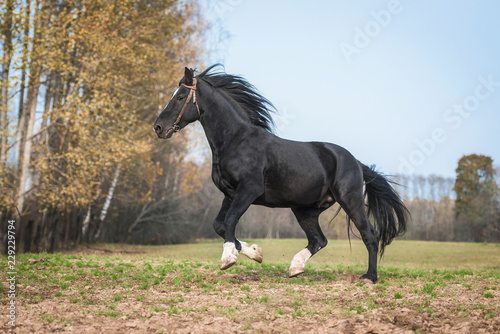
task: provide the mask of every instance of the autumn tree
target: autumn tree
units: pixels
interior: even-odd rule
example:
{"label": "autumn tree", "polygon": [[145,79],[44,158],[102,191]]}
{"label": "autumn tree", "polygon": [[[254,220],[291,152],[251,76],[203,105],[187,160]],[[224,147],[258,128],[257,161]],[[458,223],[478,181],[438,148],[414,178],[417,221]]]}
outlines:
{"label": "autumn tree", "polygon": [[2,19],[0,27],[2,40],[2,67],[0,83],[0,168],[4,167],[7,159],[7,155],[8,121],[9,88],[10,84],[9,80],[14,48],[13,41],[16,29],[14,25],[14,13],[15,5],[13,0],[8,0],[1,3]]}
{"label": "autumn tree", "polygon": [[18,1],[10,0],[2,0],[0,3],[0,25],[1,57],[0,100],[0,188],[2,191],[0,193],[0,245],[6,245],[6,233],[4,232],[7,226],[7,219],[11,217],[7,215],[7,207],[12,206],[10,199],[14,193],[9,186],[12,180],[11,166],[8,166],[7,162],[11,144],[12,144],[10,128],[11,120],[9,116],[9,107],[11,100],[11,90],[14,86],[11,81],[11,76],[13,65],[14,53],[19,30],[18,19],[16,9],[19,5]]}
{"label": "autumn tree", "polygon": [[464,240],[471,241],[498,241],[500,236],[499,225],[498,188],[494,178],[495,174],[491,158],[483,155],[472,154],[462,157],[459,161],[456,171],[457,175],[454,187],[456,194],[455,211],[458,224],[461,230],[461,236]]}
{"label": "autumn tree", "polygon": [[[15,221],[18,243],[27,251],[52,250],[77,244],[85,240],[92,241],[105,233],[106,222],[111,223],[115,205],[128,205],[131,209],[139,208],[150,199],[154,184],[159,181],[156,165],[175,150],[180,156],[185,155],[182,142],[162,146],[154,140],[151,125],[177,83],[180,75],[176,70],[202,63],[204,36],[207,26],[199,13],[197,1],[154,0],[118,1],[91,0],[75,1],[45,0],[19,1],[4,0],[0,4],[2,11],[2,105],[0,123],[0,184],[3,190],[0,196],[0,216],[12,218],[18,211],[22,216]],[[4,99],[17,98],[19,109],[14,111]],[[0,239],[5,238],[4,226],[0,226]],[[16,76],[12,75],[11,67],[16,70]],[[175,162],[169,168],[176,169]],[[8,89],[16,93],[9,95]]]}

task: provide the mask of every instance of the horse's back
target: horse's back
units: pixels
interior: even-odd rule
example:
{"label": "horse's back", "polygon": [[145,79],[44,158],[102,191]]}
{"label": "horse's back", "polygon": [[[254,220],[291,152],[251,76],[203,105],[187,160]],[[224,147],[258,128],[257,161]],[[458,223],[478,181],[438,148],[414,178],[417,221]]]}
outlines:
{"label": "horse's back", "polygon": [[330,177],[339,170],[349,169],[358,171],[360,168],[357,159],[346,149],[341,146],[327,142],[304,142],[287,140],[277,137],[277,140],[267,147],[268,160],[279,166],[285,166],[304,173],[303,176],[322,175]]}
{"label": "horse's back", "polygon": [[356,168],[357,160],[346,150],[340,146],[334,144],[322,142],[298,142],[274,137],[275,140],[267,141],[265,146],[266,156],[266,164],[264,173],[265,193],[257,202],[263,202],[267,205],[286,206],[299,206],[303,205],[318,206],[331,196],[331,188],[335,181],[339,164],[346,165]]}

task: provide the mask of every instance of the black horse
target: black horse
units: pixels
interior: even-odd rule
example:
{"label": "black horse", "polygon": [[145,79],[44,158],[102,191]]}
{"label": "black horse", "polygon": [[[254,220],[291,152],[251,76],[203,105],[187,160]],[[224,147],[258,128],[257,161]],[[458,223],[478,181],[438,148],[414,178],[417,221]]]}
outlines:
{"label": "black horse", "polygon": [[[155,122],[154,129],[159,138],[167,139],[190,123],[200,120],[212,151],[212,180],[225,197],[220,210],[213,224],[215,231],[225,240],[221,262],[221,270],[227,269],[237,261],[237,255],[241,253],[258,262],[262,262],[262,250],[256,245],[249,245],[235,238],[235,228],[240,218],[252,203],[272,207],[290,207],[308,238],[308,246],[293,257],[289,273],[290,277],[303,273],[306,260],[327,245],[327,240],[322,232],[318,220],[320,214],[337,202],[347,214],[359,231],[368,251],[369,259],[368,272],[361,277],[377,282],[377,253],[383,254],[385,248],[396,237],[405,233],[408,212],[401,199],[385,177],[356,160],[347,150],[335,144],[319,142],[299,142],[282,139],[272,134],[273,121],[270,113],[274,111],[273,105],[242,77],[227,74],[216,70],[219,65],[213,65],[195,77],[193,69],[186,68],[178,88]],[[373,217],[376,228],[370,223],[369,216]],[[365,196],[367,200],[367,210],[365,210]]]}

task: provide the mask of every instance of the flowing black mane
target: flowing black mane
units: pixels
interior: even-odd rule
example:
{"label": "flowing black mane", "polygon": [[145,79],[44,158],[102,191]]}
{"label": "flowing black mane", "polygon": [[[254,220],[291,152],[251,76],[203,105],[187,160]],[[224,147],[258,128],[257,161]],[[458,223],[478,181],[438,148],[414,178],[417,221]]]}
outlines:
{"label": "flowing black mane", "polygon": [[274,124],[271,113],[277,111],[272,103],[258,92],[256,88],[242,77],[228,74],[223,71],[212,71],[218,67],[224,67],[220,64],[216,64],[211,66],[196,77],[205,81],[216,88],[221,88],[240,106],[251,123],[265,129],[269,132],[273,133]]}

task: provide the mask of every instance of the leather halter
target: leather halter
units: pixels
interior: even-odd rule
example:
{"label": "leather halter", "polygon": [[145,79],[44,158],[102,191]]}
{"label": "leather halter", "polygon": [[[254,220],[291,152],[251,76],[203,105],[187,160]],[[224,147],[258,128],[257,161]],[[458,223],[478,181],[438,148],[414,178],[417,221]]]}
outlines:
{"label": "leather halter", "polygon": [[193,102],[196,106],[198,113],[199,116],[201,116],[197,101],[196,100],[197,79],[193,77],[193,84],[194,85],[190,86],[183,84],[180,85],[190,89],[190,92],[177,118],[172,127],[174,131],[174,132],[178,132],[180,129],[179,123],[191,98],[193,98]]}

